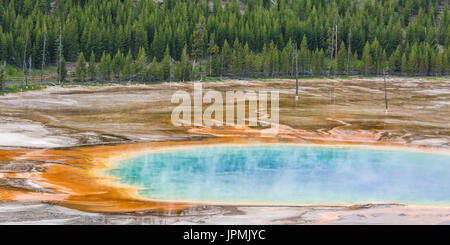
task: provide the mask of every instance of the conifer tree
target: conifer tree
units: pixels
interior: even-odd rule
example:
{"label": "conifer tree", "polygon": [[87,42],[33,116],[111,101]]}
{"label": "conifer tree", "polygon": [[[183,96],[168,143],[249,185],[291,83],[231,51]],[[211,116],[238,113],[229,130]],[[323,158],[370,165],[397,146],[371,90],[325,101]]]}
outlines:
{"label": "conifer tree", "polygon": [[272,40],[269,46],[268,55],[269,71],[269,73],[272,77],[277,71],[278,73],[279,59],[278,49],[275,44]]}
{"label": "conifer tree", "polygon": [[391,73],[394,72],[400,72],[401,70],[402,56],[400,48],[400,46],[398,46],[394,52],[392,54],[389,59],[389,70]]}
{"label": "conifer tree", "polygon": [[143,24],[139,22],[140,23],[136,23],[134,30],[135,35],[133,48],[134,48],[136,54],[141,49],[139,48],[143,48],[147,47],[148,39],[148,35]]}
{"label": "conifer tree", "polygon": [[240,73],[243,75],[248,75],[249,71],[249,67],[250,69],[252,65],[253,64],[247,63],[247,58],[250,54],[250,51],[248,43],[247,42],[241,50],[239,66],[240,64]]}
{"label": "conifer tree", "polygon": [[86,81],[87,73],[86,60],[85,60],[83,52],[81,52],[78,58],[76,65],[75,71],[76,81],[80,82],[84,82]]}
{"label": "conifer tree", "polygon": [[232,51],[228,43],[226,39],[223,45],[222,52],[221,71],[221,75],[223,74],[227,74],[229,71],[232,58]]}
{"label": "conifer tree", "polygon": [[271,75],[271,71],[270,73],[271,67],[271,53],[269,49],[267,48],[265,44],[264,44],[261,55],[260,56],[260,62],[259,67],[260,67],[259,71],[262,72],[263,75]]}
{"label": "conifer tree", "polygon": [[241,56],[243,51],[240,43],[238,39],[236,38],[233,45],[233,50],[231,64],[231,73],[234,75],[240,75],[241,73],[242,64],[241,64],[243,60]]}
{"label": "conifer tree", "polygon": [[292,41],[290,38],[288,42],[286,45],[283,50],[281,54],[280,62],[281,70],[284,73],[291,73],[292,75],[292,64],[293,48]]}
{"label": "conifer tree", "polygon": [[301,69],[302,73],[303,74],[305,74],[307,70],[308,72],[309,66],[309,61],[310,53],[308,47],[308,41],[306,35],[304,35],[302,41],[300,45],[299,56],[299,68]]}
{"label": "conifer tree", "polygon": [[79,39],[78,26],[76,20],[72,18],[69,18],[64,25],[63,30],[63,51],[64,57],[71,61],[75,60],[78,54],[79,50]]}
{"label": "conifer tree", "polygon": [[377,38],[375,38],[375,39],[370,47],[372,70],[374,72],[377,74],[381,74],[382,70],[383,62],[383,51]]}
{"label": "conifer tree", "polygon": [[122,70],[121,71],[121,80],[129,81],[132,77],[133,71],[133,60],[131,52],[131,50],[129,50],[126,57],[125,57]]}
{"label": "conifer tree", "polygon": [[60,80],[61,82],[65,82],[66,81],[67,73],[66,63],[64,58],[62,58],[60,63],[58,63],[57,69],[57,73],[60,74],[61,74]]}
{"label": "conifer tree", "polygon": [[149,67],[148,75],[150,78],[150,79],[154,81],[162,79],[161,78],[160,73],[160,69],[159,64],[156,57],[153,57],[152,61]]}
{"label": "conifer tree", "polygon": [[[210,38],[210,41],[208,47],[207,52],[209,56],[209,74],[211,77],[213,71],[213,67],[217,66],[216,61],[217,62],[216,56],[219,52],[219,48],[215,43],[214,38],[214,34],[212,34]],[[213,62],[213,58],[214,60],[215,62]],[[214,74],[218,74],[216,73],[214,73]]]}
{"label": "conifer tree", "polygon": [[113,74],[114,74],[114,78],[119,78],[120,75],[124,65],[124,59],[125,59],[120,49],[118,49],[116,54],[112,60],[112,65],[111,63]]}
{"label": "conifer tree", "polygon": [[318,49],[317,49],[313,51],[311,55],[311,66],[313,74],[319,74],[321,73],[320,54]]}
{"label": "conifer tree", "polygon": [[96,67],[95,56],[93,52],[91,52],[90,59],[89,58],[88,74],[89,80],[95,80],[96,78],[96,72],[97,68]]}
{"label": "conifer tree", "polygon": [[437,50],[431,50],[430,59],[430,75],[436,75],[440,73],[440,63],[438,61],[438,52],[435,51]]}
{"label": "conifer tree", "polygon": [[364,46],[362,58],[361,65],[360,73],[367,75],[369,75],[372,71],[372,65],[371,48],[369,42],[366,42],[365,46]]}
{"label": "conifer tree", "polygon": [[98,68],[98,72],[103,80],[110,81],[111,79],[112,72],[111,65],[111,57],[109,53],[103,52],[103,54],[97,67]]}
{"label": "conifer tree", "polygon": [[[169,46],[170,57],[179,62],[184,47],[191,58],[190,63],[196,65],[202,61],[205,51],[208,56],[208,65],[200,66],[195,70],[206,70],[208,75],[225,75],[233,73],[244,75],[254,72],[261,72],[265,75],[292,72],[292,56],[289,60],[291,37],[301,41],[299,47],[299,67],[301,73],[320,72],[317,66],[320,50],[328,50],[331,42],[330,30],[334,17],[338,14],[338,36],[332,40],[338,44],[336,70],[341,73],[351,57],[348,69],[363,74],[380,74],[385,68],[387,59],[390,72],[406,74],[437,75],[449,72],[450,18],[447,1],[431,0],[411,0],[393,1],[377,0],[360,2],[356,0],[332,1],[328,4],[313,0],[280,1],[228,1],[223,8],[221,0],[215,0],[211,10],[207,1],[170,0],[161,5],[153,1],[101,1],[57,0],[52,6],[50,0],[0,1],[0,59],[15,67],[24,67],[24,57],[33,61],[32,67],[40,67],[44,55],[46,64],[59,65],[59,39],[61,39],[62,55],[67,61],[75,62],[81,53],[95,55],[95,61],[100,61],[104,53],[112,58],[111,71],[115,77],[122,77],[123,61],[129,49],[136,60],[142,47],[148,57],[156,57],[158,62],[162,61]],[[407,69],[401,67],[406,53]],[[142,74],[148,74],[151,69],[146,65]],[[239,8],[245,2],[245,11]],[[229,45],[238,39],[238,45]],[[344,46],[347,51],[346,60],[344,56]],[[90,79],[93,70],[88,68]],[[60,22],[62,38],[59,38]],[[279,59],[275,63],[275,53]],[[371,46],[366,48],[366,42]],[[250,61],[249,56],[255,57]]]}
{"label": "conifer tree", "polygon": [[153,56],[155,56],[159,61],[163,59],[165,47],[167,46],[166,43],[165,38],[162,32],[159,32],[159,30],[157,30],[154,35],[154,37],[153,41],[151,45],[151,50],[150,54]]}
{"label": "conifer tree", "polygon": [[186,81],[190,80],[191,76],[191,72],[192,68],[191,68],[189,60],[187,54],[187,47],[185,47],[184,49],[183,47],[181,58],[179,62],[177,64],[175,68],[174,74],[175,80],[182,81]]}
{"label": "conifer tree", "polygon": [[406,53],[403,53],[401,61],[401,71],[403,74],[407,74],[408,70],[408,63]]}
{"label": "conifer tree", "polygon": [[193,60],[193,69],[195,69],[196,61],[197,63],[202,56],[203,54],[204,36],[205,20],[203,16],[200,19],[199,23],[197,25],[193,35],[193,39],[192,53],[191,53]]}
{"label": "conifer tree", "polygon": [[358,53],[356,51],[353,55],[352,60],[351,58],[350,70],[350,74],[351,74],[358,69],[359,65]]}
{"label": "conifer tree", "polygon": [[348,54],[345,43],[342,40],[338,53],[338,58],[337,69],[338,73],[343,74],[345,73],[347,66],[347,58]]}
{"label": "conifer tree", "polygon": [[4,83],[5,75],[4,66],[2,65],[0,65],[0,91],[3,92],[4,92],[5,88],[4,87]]}
{"label": "conifer tree", "polygon": [[408,61],[408,66],[407,70],[409,74],[414,75],[415,75],[418,73],[419,63],[418,48],[416,43],[412,48],[409,54]]}
{"label": "conifer tree", "polygon": [[169,47],[167,45],[164,57],[162,61],[161,68],[161,72],[162,78],[165,82],[166,81],[170,80],[171,73],[171,69],[172,61],[170,55]]}
{"label": "conifer tree", "polygon": [[[146,54],[145,49],[141,47],[139,50],[139,53],[137,58],[134,64],[134,75],[136,76],[136,80],[139,81],[143,81],[145,80],[145,76],[147,63],[147,58]],[[168,52],[168,47],[167,50],[166,52]]]}
{"label": "conifer tree", "polygon": [[256,73],[257,69],[257,63],[255,55],[251,50],[245,58],[245,66],[246,72],[245,70],[246,75],[252,75]]}
{"label": "conifer tree", "polygon": [[441,61],[441,71],[442,75],[446,75],[450,74],[450,48],[449,48],[442,50]]}

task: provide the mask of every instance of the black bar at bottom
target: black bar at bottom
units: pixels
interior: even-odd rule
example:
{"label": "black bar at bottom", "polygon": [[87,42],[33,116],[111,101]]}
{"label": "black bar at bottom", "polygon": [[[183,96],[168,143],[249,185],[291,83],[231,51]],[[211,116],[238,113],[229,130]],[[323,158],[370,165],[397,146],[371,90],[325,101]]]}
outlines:
{"label": "black bar at bottom", "polygon": [[180,244],[257,244],[312,244],[316,242],[334,242],[357,243],[376,242],[380,243],[393,242],[404,242],[409,240],[417,242],[421,240],[426,241],[429,245],[435,239],[445,239],[441,241],[448,241],[450,230],[450,226],[252,226],[203,226],[198,226],[0,226],[0,235],[4,238],[9,237],[34,242],[38,239],[58,241],[63,242],[67,241],[93,244],[94,241],[103,244],[107,241],[129,244],[134,243],[147,244],[156,244],[155,240],[169,244],[173,243]]}

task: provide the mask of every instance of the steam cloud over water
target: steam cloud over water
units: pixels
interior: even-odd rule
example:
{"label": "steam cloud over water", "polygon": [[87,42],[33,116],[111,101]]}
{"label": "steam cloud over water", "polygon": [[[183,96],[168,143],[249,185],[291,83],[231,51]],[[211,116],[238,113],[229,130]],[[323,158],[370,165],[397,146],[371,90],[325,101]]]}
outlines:
{"label": "steam cloud over water", "polygon": [[366,149],[268,145],[269,146],[253,146],[205,147],[148,154],[124,160],[119,165],[119,169],[111,170],[112,174],[119,177],[122,183],[144,188],[138,192],[143,196],[154,199],[227,203],[290,204],[327,204],[394,203],[448,205],[450,201],[450,159],[448,155],[415,152]]}

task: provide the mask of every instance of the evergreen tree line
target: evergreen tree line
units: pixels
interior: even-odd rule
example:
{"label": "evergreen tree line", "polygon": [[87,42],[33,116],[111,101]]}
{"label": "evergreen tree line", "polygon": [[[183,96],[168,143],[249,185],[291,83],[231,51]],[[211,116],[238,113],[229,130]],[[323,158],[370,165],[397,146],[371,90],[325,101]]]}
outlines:
{"label": "evergreen tree line", "polygon": [[[200,0],[196,1],[168,0],[161,3],[151,0],[56,0],[0,0],[0,59],[23,69],[27,63],[38,69],[44,66],[77,61],[77,79],[83,81],[92,79],[117,80],[188,80],[199,77],[200,72],[213,76],[233,76],[294,74],[297,62],[300,74],[380,74],[384,72],[407,75],[444,75],[450,73],[450,17],[448,0],[377,0],[369,1],[347,0],[250,0],[242,1]],[[58,73],[65,74],[65,66],[58,66]],[[59,47],[63,57],[59,63]]]}

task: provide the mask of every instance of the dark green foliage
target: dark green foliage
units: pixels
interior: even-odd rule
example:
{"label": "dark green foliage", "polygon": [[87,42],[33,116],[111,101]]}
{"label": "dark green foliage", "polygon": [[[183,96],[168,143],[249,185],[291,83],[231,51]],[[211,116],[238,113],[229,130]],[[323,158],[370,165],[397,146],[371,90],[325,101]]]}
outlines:
{"label": "dark green foliage", "polygon": [[325,69],[325,55],[323,50],[321,48],[320,50],[316,49],[312,54],[311,64],[313,73],[315,74],[322,75]]}
{"label": "dark green foliage", "polygon": [[57,71],[58,77],[60,82],[65,82],[67,77],[67,73],[66,62],[64,58],[60,61],[62,62],[58,62]]}
{"label": "dark green foliage", "polygon": [[308,41],[306,35],[305,35],[302,40],[299,51],[299,71],[301,71],[303,75],[304,74],[309,70],[310,64],[310,52],[308,46]]}
{"label": "dark green foliage", "polygon": [[221,66],[221,70],[220,74],[222,75],[231,72],[230,67],[231,67],[232,55],[233,51],[230,47],[227,41],[226,39],[222,48]]}
{"label": "dark green foliage", "polygon": [[172,61],[170,55],[169,48],[167,45],[164,55],[164,57],[161,64],[161,79],[166,81],[170,80]]}
{"label": "dark green foliage", "polygon": [[200,19],[200,21],[196,27],[194,32],[193,35],[192,56],[195,62],[196,62],[202,57],[203,53],[204,37],[203,37],[205,29],[205,20],[203,16]]}
{"label": "dark green foliage", "polygon": [[75,72],[76,80],[79,82],[84,82],[86,81],[87,73],[86,60],[85,60],[83,52],[81,52],[78,58],[76,65]]}
{"label": "dark green foliage", "polygon": [[152,60],[152,61],[148,70],[147,76],[151,79],[149,80],[159,80],[161,79],[160,70],[160,65],[157,61],[156,57],[155,56]]}
{"label": "dark green foliage", "polygon": [[[34,68],[41,68],[44,35],[46,40],[45,51],[45,65],[56,65],[58,60],[59,33],[60,23],[62,27],[62,43],[64,60],[75,62],[82,52],[90,55],[87,78],[92,79],[98,78],[107,79],[169,80],[171,73],[178,79],[180,74],[174,75],[178,65],[170,70],[170,63],[178,64],[183,59],[193,66],[193,70],[197,71],[196,64],[206,64],[201,70],[212,76],[293,74],[293,43],[298,44],[299,72],[303,74],[325,74],[331,68],[333,73],[378,75],[385,71],[396,74],[415,75],[444,75],[449,73],[450,17],[448,1],[434,0],[405,0],[397,1],[375,0],[369,1],[347,0],[294,0],[272,1],[268,0],[224,1],[217,0],[205,1],[166,0],[162,5],[153,0],[66,1],[34,0],[2,0],[0,4],[0,60],[19,67],[23,67],[23,57],[31,57]],[[331,47],[331,31],[336,29],[333,23],[337,24],[337,62],[329,64]],[[94,68],[93,60],[100,61],[98,75]],[[149,63],[147,58],[155,57],[159,63]],[[138,66],[134,61],[140,58]]]}
{"label": "dark green foliage", "polygon": [[119,49],[114,57],[111,62],[111,66],[114,76],[115,79],[119,78],[124,66],[124,64],[125,58],[120,49]]}
{"label": "dark green foliage", "polygon": [[191,78],[192,67],[190,62],[189,61],[186,49],[186,46],[182,51],[181,59],[180,60],[177,64],[175,68],[174,75],[175,80],[180,81],[189,81]]}
{"label": "dark green foliage", "polygon": [[372,58],[371,51],[371,47],[368,41],[366,44],[363,51],[362,58],[360,73],[363,74],[368,75],[369,73],[370,75],[373,70]]}
{"label": "dark green foliage", "polygon": [[346,73],[348,57],[348,53],[344,42],[341,42],[340,46],[339,47],[337,63],[337,72],[340,74],[344,74]]}
{"label": "dark green foliage", "polygon": [[96,67],[95,56],[93,52],[92,51],[89,61],[88,71],[88,76],[89,80],[95,80],[96,78],[96,72],[97,68]]}
{"label": "dark green foliage", "polygon": [[[130,50],[124,60],[122,68],[120,72],[120,80],[124,80],[127,81],[131,79],[133,74],[133,60],[132,55]],[[141,56],[144,56],[146,60],[146,58],[145,54],[141,54]],[[143,50],[142,48],[141,50]],[[145,70],[144,72],[146,72]]]}
{"label": "dark green foliage", "polygon": [[219,47],[215,44],[214,35],[215,34],[213,34],[208,46],[207,52],[209,56],[209,74],[210,76],[214,74],[214,75],[218,75],[220,72],[220,63],[218,57],[219,51]]}
{"label": "dark green foliage", "polygon": [[137,81],[142,81],[146,80],[146,76],[147,66],[148,61],[145,50],[141,47],[137,58],[134,64],[134,74]]}
{"label": "dark green foliage", "polygon": [[98,71],[99,76],[100,74],[100,79],[105,80],[111,80],[112,72],[111,57],[109,53],[107,55],[105,51],[101,58],[100,62],[97,67]]}
{"label": "dark green foliage", "polygon": [[3,65],[0,64],[0,91],[2,91],[3,93],[4,87],[4,82],[5,74],[5,70],[3,66]]}

